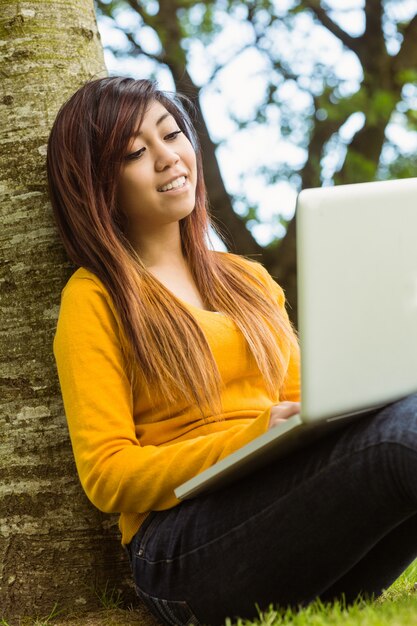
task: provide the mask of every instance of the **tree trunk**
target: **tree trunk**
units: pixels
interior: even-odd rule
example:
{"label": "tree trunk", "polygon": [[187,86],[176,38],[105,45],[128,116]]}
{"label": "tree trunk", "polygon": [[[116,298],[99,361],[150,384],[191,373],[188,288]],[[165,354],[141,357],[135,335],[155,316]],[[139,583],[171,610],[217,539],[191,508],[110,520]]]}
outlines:
{"label": "tree trunk", "polygon": [[0,65],[2,80],[0,99],[0,200],[1,222],[0,295],[1,309],[0,355],[0,618],[13,619],[23,615],[46,615],[57,602],[59,608],[96,607],[100,604],[96,592],[108,585],[108,589],[128,587],[128,594],[133,598],[127,560],[121,547],[115,519],[101,514],[87,501],[78,482],[66,425],[52,350],[52,344],[62,287],[73,270],[66,259],[53,222],[47,195],[45,161],[47,136],[59,106],[87,79],[106,74],[92,0],[69,0],[65,2],[0,0]]}

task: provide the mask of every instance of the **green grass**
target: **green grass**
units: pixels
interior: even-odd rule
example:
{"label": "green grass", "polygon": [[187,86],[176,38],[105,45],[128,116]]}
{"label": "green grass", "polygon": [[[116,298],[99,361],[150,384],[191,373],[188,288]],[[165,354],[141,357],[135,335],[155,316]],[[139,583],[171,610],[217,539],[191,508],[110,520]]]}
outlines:
{"label": "green grass", "polygon": [[411,626],[417,624],[417,598],[410,598],[401,602],[389,602],[378,605],[371,605],[358,602],[356,605],[347,609],[338,603],[330,606],[324,606],[319,603],[315,603],[299,613],[285,612],[279,612],[271,609],[261,614],[259,619],[253,622],[242,620],[236,622],[237,626],[261,625],[266,626],[367,626]]}
{"label": "green grass", "polygon": [[[38,618],[29,618],[23,622],[25,626],[42,626],[53,626],[56,622],[56,618],[63,612],[57,609],[58,604],[56,602],[50,613],[46,617]],[[11,624],[2,618],[0,622],[0,626],[12,626]]]}
{"label": "green grass", "polygon": [[121,608],[123,604],[123,599],[121,595],[121,591],[114,588],[110,589],[108,587],[108,582],[107,582],[104,589],[95,592],[100,602],[100,604],[103,608],[108,610]]}
{"label": "green grass", "polygon": [[267,611],[259,612],[259,618],[251,621],[241,619],[235,622],[226,619],[226,626],[382,626],[417,626],[417,593],[415,587],[417,579],[417,561],[415,561],[393,585],[379,598],[372,602],[359,599],[353,606],[346,607],[342,601],[326,605],[318,601],[298,612],[290,610],[280,610],[270,606]]}

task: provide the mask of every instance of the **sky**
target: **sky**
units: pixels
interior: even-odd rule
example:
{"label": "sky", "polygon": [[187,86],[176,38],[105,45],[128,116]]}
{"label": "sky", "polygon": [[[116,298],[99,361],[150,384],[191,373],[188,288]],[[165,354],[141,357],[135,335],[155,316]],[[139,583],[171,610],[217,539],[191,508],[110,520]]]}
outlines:
{"label": "sky", "polygon": [[[228,113],[244,119],[251,116],[257,103],[262,99],[265,73],[268,68],[262,55],[253,47],[238,55],[244,43],[251,43],[251,29],[239,20],[239,14],[231,16],[223,12],[219,16],[220,33],[209,47],[197,40],[189,47],[189,72],[196,85],[204,86],[216,63],[223,66],[211,85],[202,89],[200,102],[211,138],[219,145],[216,153],[226,188],[229,193],[243,195],[252,203],[259,204],[259,216],[261,223],[252,225],[251,232],[262,246],[285,232],[277,217],[291,218],[295,210],[297,190],[291,182],[283,181],[267,185],[261,176],[254,173],[261,164],[276,166],[286,161],[291,168],[297,169],[305,160],[305,151],[281,136],[279,110],[270,110],[268,124],[239,131]],[[361,67],[355,55],[344,49],[335,37],[322,28],[311,28],[311,21],[307,18],[299,24],[303,33],[298,41],[288,40],[288,35],[282,31],[277,39],[282,47],[304,52],[305,46],[315,53],[319,50],[325,64],[331,57],[334,70],[343,80],[346,93],[356,90],[361,77]],[[333,0],[329,5],[335,8],[332,17],[352,35],[359,35],[364,27],[363,0]],[[148,59],[116,59],[110,51],[105,49],[105,59],[109,74],[120,74],[143,78],[149,77],[155,70],[155,64]],[[417,133],[406,132],[399,114],[397,122],[390,125],[387,135],[393,141],[409,152],[417,151]],[[101,18],[98,25],[104,46],[125,47],[125,38],[112,27],[110,20]],[[398,0],[390,5],[396,21],[406,20],[417,11],[417,0]],[[294,108],[309,106],[308,98],[292,84],[288,83],[281,94]],[[323,184],[331,184],[331,177],[343,157],[343,149],[331,152],[324,160]],[[363,125],[363,115],[359,113],[350,118],[341,131],[341,139],[347,140]],[[150,27],[141,31],[141,45],[150,53],[158,52],[159,41]],[[155,73],[161,90],[176,90],[168,69],[160,69]],[[140,21],[130,10],[119,13],[118,22],[121,26],[140,27]],[[388,32],[390,53],[395,54],[400,44],[397,34]],[[277,0],[277,6],[284,12],[290,0]],[[410,97],[417,107],[417,89],[411,89]],[[193,9],[196,22],[200,19],[200,8],[198,4]],[[309,61],[303,54],[303,71],[308,72]],[[242,210],[238,201],[234,207],[237,212]]]}

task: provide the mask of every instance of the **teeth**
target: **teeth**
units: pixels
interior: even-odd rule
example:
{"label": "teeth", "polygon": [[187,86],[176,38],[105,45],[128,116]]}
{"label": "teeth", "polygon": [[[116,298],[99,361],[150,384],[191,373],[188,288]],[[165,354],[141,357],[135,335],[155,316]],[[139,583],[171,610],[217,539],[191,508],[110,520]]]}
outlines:
{"label": "teeth", "polygon": [[160,188],[158,191],[162,192],[181,187],[185,184],[186,180],[186,176],[181,176],[170,183]]}

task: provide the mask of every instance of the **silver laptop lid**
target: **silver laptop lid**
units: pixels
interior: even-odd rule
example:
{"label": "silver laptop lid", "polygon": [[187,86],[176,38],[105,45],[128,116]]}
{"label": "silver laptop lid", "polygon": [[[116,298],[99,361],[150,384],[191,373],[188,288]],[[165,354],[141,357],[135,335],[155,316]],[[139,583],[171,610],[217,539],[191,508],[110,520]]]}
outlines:
{"label": "silver laptop lid", "polygon": [[417,390],[417,178],[350,185],[305,190],[300,193],[297,202],[297,253],[299,326],[301,346],[302,416],[305,421],[330,417],[391,401]]}

